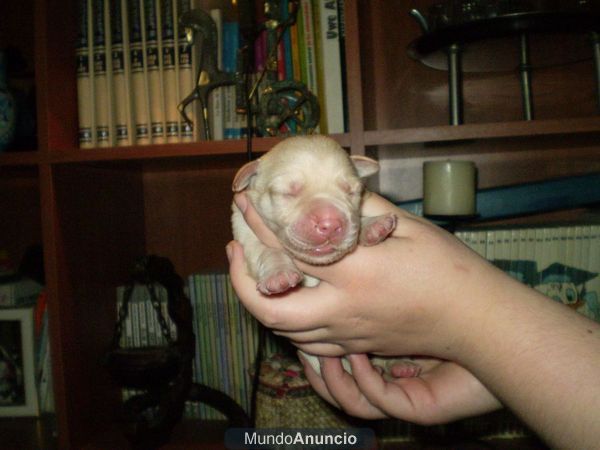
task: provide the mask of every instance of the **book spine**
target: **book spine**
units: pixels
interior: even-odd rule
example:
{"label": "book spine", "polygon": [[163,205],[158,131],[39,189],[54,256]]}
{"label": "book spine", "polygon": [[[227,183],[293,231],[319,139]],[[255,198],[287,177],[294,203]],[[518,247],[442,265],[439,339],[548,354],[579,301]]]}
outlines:
{"label": "book spine", "polygon": [[217,291],[217,301],[219,305],[219,312],[218,319],[220,335],[220,340],[222,348],[221,357],[221,378],[223,391],[230,395],[233,395],[233,383],[232,379],[233,373],[231,362],[233,358],[229,323],[230,319],[225,296],[225,287],[223,282],[224,274],[216,274],[215,278]]}
{"label": "book spine", "polygon": [[[231,90],[231,86],[224,86],[216,89],[212,91],[209,100],[210,121],[212,140],[224,140],[224,111],[225,93]],[[210,15],[215,24],[217,32],[217,67],[220,71],[224,69],[224,47],[223,14],[221,9],[215,8],[210,10]]]}
{"label": "book spine", "polygon": [[[211,319],[209,316],[207,290],[206,286],[207,280],[207,275],[196,275],[196,287],[199,315],[199,322],[200,336],[199,340],[201,348],[200,351],[200,373],[197,382],[206,383],[208,378],[208,371],[211,364],[210,355],[210,341],[209,324]],[[208,405],[202,404],[200,410],[201,418],[209,418]]]}
{"label": "book spine", "polygon": [[306,70],[306,80],[303,80],[310,91],[318,97],[318,91],[316,67],[316,61],[315,38],[313,12],[311,0],[301,0],[302,28],[302,35],[303,39],[302,46],[304,50],[304,63]]}
{"label": "book spine", "polygon": [[146,47],[146,62],[148,93],[150,108],[151,139],[153,144],[161,144],[166,142],[164,126],[164,108],[162,98],[162,83],[160,66],[158,24],[158,18],[156,4],[156,0],[144,0],[144,12]]}
{"label": "book spine", "polygon": [[175,68],[176,64],[175,37],[175,27],[173,9],[173,0],[161,0],[162,50],[162,78],[165,107],[165,113],[166,141],[170,143],[179,142],[179,114],[177,110],[178,99],[177,88],[177,74]]}
{"label": "book spine", "polygon": [[344,131],[347,132],[349,120],[348,115],[348,98],[347,85],[346,62],[345,14],[345,0],[340,1],[338,0],[338,15],[339,37],[339,48],[341,72],[342,94],[343,121]]}
{"label": "book spine", "polygon": [[123,18],[124,2],[121,0],[110,0],[111,24],[110,22],[111,35],[112,86],[115,100],[114,114],[116,141],[116,146],[126,146],[131,145],[131,125],[130,116],[129,85],[125,67],[126,61],[125,54],[124,29]]}
{"label": "book spine", "polygon": [[110,0],[104,0],[104,20],[105,24],[106,60],[107,86],[108,100],[109,134],[110,146],[116,146],[115,102],[115,98],[113,84],[112,44],[112,14]]}
{"label": "book spine", "polygon": [[140,347],[147,347],[149,344],[149,329],[148,320],[152,313],[152,307],[147,288],[144,287],[143,290],[144,296],[140,300],[138,304],[139,323],[140,331]]}
{"label": "book spine", "polygon": [[316,82],[318,87],[316,92],[320,108],[319,129],[321,133],[326,134],[328,133],[327,111],[327,105],[325,95],[325,80],[326,74],[324,67],[323,42],[321,26],[321,6],[319,0],[312,0],[313,21],[312,24],[314,32],[314,62],[316,73]]}
{"label": "book spine", "polygon": [[91,0],[79,0],[78,5],[78,30],[76,44],[76,59],[77,81],[78,107],[78,123],[79,129],[78,134],[79,146],[82,148],[92,148],[95,144],[95,134],[93,128],[94,115],[93,86],[93,82],[92,75],[90,70],[91,54],[89,50],[91,42],[89,30],[91,23]]}
{"label": "book spine", "polygon": [[[178,56],[177,63],[179,91],[180,99],[187,97],[193,91],[195,82],[192,63],[192,47],[187,43],[185,31],[182,27],[178,27],[177,41],[178,51]],[[198,115],[195,111],[195,104],[190,104],[186,109],[186,113],[193,123],[189,123],[182,119],[180,121],[180,138],[182,142],[190,142],[194,140],[194,136],[197,129],[197,119]],[[190,0],[177,0],[176,4],[177,8],[177,13],[175,17],[179,17],[190,10],[191,7]]]}
{"label": "book spine", "polygon": [[296,21],[290,28],[290,40],[291,50],[292,72],[293,79],[298,81],[302,79],[300,59],[299,38],[299,27],[298,22],[299,18],[297,15]]}
{"label": "book spine", "polygon": [[130,36],[130,54],[131,76],[132,92],[133,96],[135,132],[135,145],[145,145],[150,144],[149,116],[145,78],[145,57],[142,38],[142,15],[140,5],[140,0],[129,0],[128,17],[128,21]]}
{"label": "book spine", "polygon": [[140,331],[141,329],[139,315],[139,307],[141,300],[141,292],[142,286],[136,284],[129,304],[130,308],[130,315],[132,331],[132,337],[133,347],[141,347],[141,338]]}
{"label": "book spine", "polygon": [[[192,366],[192,380],[198,383],[200,379],[201,368],[200,363],[201,346],[199,325],[200,315],[198,308],[198,300],[194,282],[195,278],[194,276],[188,276],[187,280],[188,292],[188,297],[191,304],[193,317],[192,318],[192,326],[195,340],[194,351],[194,358]],[[195,404],[190,406],[190,415],[196,418],[200,418],[200,401]]]}
{"label": "book spine", "polygon": [[93,44],[94,78],[95,111],[96,125],[96,145],[99,147],[107,147],[111,145],[110,126],[110,100],[107,70],[106,43],[105,0],[93,0],[93,19],[94,23]]}
{"label": "book spine", "polygon": [[[292,46],[291,33],[291,26],[285,29],[282,37],[283,51],[284,67],[285,79],[292,80],[293,78]],[[281,0],[281,5],[282,17],[286,22],[290,16],[290,4],[289,0]]]}
{"label": "book spine", "polygon": [[[222,48],[223,54],[223,69],[228,72],[232,72],[236,70],[236,54],[237,48],[234,43],[237,39],[238,33],[237,28],[238,24],[234,22],[225,22],[223,25],[223,44]],[[235,86],[228,86],[224,88],[225,95],[224,102],[223,115],[224,139],[235,139],[239,137],[236,128],[235,110],[236,110]]]}
{"label": "book spine", "polygon": [[344,133],[344,122],[342,76],[342,69],[340,55],[340,30],[337,0],[315,0],[318,7],[318,12],[314,12],[319,15],[320,38],[319,40],[324,90],[323,94],[327,128],[328,133]]}

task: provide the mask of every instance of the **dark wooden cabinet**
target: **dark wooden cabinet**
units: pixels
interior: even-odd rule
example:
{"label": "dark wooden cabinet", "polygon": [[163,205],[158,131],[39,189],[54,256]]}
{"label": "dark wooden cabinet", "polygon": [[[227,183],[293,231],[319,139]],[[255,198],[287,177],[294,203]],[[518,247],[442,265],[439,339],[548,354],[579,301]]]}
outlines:
{"label": "dark wooden cabinet", "polygon": [[[74,0],[24,0],[26,17],[19,18],[33,50],[37,99],[37,149],[0,154],[0,206],[6,215],[0,223],[0,245],[16,257],[31,243],[43,241],[49,306],[59,448],[105,448],[107,436],[116,435],[114,421],[119,395],[101,364],[111,336],[115,317],[115,287],[127,279],[133,260],[141,254],[156,253],[171,258],[181,276],[204,270],[226,270],[225,246],[229,240],[230,183],[237,168],[245,161],[246,142],[242,140],[82,150],[77,147],[77,104],[74,49],[76,21]],[[447,73],[428,68],[406,56],[406,46],[420,31],[407,12],[413,7],[423,8],[432,1],[346,0],[346,67],[349,132],[333,136],[353,154],[376,153],[383,148],[393,153],[406,167],[398,184],[406,201],[421,196],[421,164],[426,159],[467,157],[478,163],[480,187],[490,187],[600,171],[600,116],[596,115],[593,64],[591,60],[568,66],[548,68],[533,76],[537,119],[530,122],[521,120],[517,73],[471,74],[465,77],[465,125],[448,126]],[[255,151],[266,152],[278,139],[267,138],[254,141]],[[2,10],[10,13],[13,0],[3,2]]]}

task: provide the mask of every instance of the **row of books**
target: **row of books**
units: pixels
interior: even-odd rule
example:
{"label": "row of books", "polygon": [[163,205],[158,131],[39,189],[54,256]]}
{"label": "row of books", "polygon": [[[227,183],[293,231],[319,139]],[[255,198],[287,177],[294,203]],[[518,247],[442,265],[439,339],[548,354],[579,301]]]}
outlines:
{"label": "row of books", "polygon": [[[79,126],[79,144],[82,148],[190,142],[206,138],[200,130],[202,117],[197,102],[186,110],[193,123],[187,123],[178,112],[177,104],[194,90],[200,60],[199,45],[189,45],[183,28],[177,19],[188,11],[205,6],[201,0],[79,0],[76,53]],[[319,99],[321,110],[320,131],[324,133],[342,133],[345,127],[343,59],[343,2],[336,0],[300,0],[297,22],[285,32],[277,48],[279,80],[293,79],[304,83]],[[233,139],[242,137],[245,132],[245,116],[236,113],[236,98],[234,85],[215,89],[210,96],[209,119],[213,139]],[[217,64],[219,69],[232,73],[237,71],[237,55],[240,44],[239,22],[224,17],[231,10],[209,9],[209,14],[216,24],[218,33]],[[254,72],[261,73],[267,63],[266,32],[262,32],[254,46]],[[290,0],[278,0],[284,17],[290,10]],[[257,21],[264,20],[263,1],[257,1]]]}
{"label": "row of books", "polygon": [[193,90],[194,78],[191,57],[191,48],[187,46],[183,29],[179,29],[176,17],[190,9],[190,0],[80,0],[78,11],[78,34],[76,44],[77,81],[79,124],[79,142],[81,148],[152,144],[156,143],[193,141],[194,129],[181,119],[177,110],[178,101]]}
{"label": "row of books", "polygon": [[565,304],[596,321],[600,321],[600,224],[589,223],[578,225],[531,227],[500,227],[487,230],[460,230],[455,234],[474,250],[498,267],[520,281],[541,292],[556,301]]}
{"label": "row of books", "polygon": [[[216,389],[227,394],[246,410],[250,410],[254,363],[259,344],[259,324],[243,307],[235,294],[226,274],[211,273],[188,276],[186,290],[191,302],[194,314],[193,325],[196,338],[195,355],[193,367],[194,381]],[[146,287],[139,285],[133,291],[121,338],[121,346],[141,347],[166,344],[166,339],[160,327],[157,315],[149,299]],[[226,419],[221,413],[203,403],[187,402],[185,413],[185,417],[218,420]],[[167,294],[165,289],[156,285],[156,292],[162,308],[162,314],[169,324],[171,336],[176,338],[176,329],[167,312]],[[284,351],[286,343],[268,332],[264,351],[266,355]],[[117,292],[117,306],[121,307],[125,287],[118,287]],[[122,391],[124,400],[138,393],[134,390],[126,389]]]}
{"label": "row of books", "polygon": [[[279,79],[290,79],[302,81],[319,100],[320,116],[319,132],[325,134],[342,133],[347,130],[346,103],[344,9],[344,0],[300,0],[296,23],[284,34],[281,45],[279,70]],[[283,1],[282,10],[285,10],[287,2]]]}

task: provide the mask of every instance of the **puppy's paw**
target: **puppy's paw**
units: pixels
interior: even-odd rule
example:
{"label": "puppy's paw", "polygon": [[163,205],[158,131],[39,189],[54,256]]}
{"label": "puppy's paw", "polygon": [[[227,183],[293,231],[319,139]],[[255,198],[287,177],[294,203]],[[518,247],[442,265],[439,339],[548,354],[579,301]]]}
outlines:
{"label": "puppy's paw", "polygon": [[360,239],[359,241],[360,245],[367,246],[373,246],[385,240],[395,229],[397,222],[396,214],[390,213],[385,215],[374,217],[366,217],[362,219]]}
{"label": "puppy's paw", "polygon": [[391,366],[390,372],[391,376],[397,378],[409,378],[418,377],[421,372],[421,367],[417,364],[407,361],[402,361],[395,364]]}
{"label": "puppy's paw", "polygon": [[267,295],[281,294],[298,285],[303,280],[303,274],[297,270],[289,269],[275,271],[260,279],[257,284],[257,288],[262,294]]}
{"label": "puppy's paw", "polygon": [[396,378],[410,378],[417,377],[421,374],[422,366],[406,358],[397,358],[375,357],[371,359],[372,365],[387,379],[392,380]]}

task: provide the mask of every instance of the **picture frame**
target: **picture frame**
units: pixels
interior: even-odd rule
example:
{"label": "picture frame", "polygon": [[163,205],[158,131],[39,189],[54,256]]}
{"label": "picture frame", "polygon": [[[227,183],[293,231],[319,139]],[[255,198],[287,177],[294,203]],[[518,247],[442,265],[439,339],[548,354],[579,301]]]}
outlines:
{"label": "picture frame", "polygon": [[38,398],[35,377],[35,350],[33,308],[0,308],[0,417],[35,416],[39,415]]}

